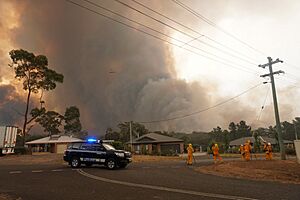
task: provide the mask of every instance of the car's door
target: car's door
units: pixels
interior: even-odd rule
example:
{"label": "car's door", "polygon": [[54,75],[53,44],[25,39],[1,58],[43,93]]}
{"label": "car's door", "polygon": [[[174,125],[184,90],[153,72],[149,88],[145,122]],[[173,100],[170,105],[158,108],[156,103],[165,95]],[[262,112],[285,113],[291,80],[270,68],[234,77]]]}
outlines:
{"label": "car's door", "polygon": [[80,155],[81,153],[80,160],[83,162],[87,162],[91,163],[95,162],[94,154],[93,149],[93,148],[92,144],[88,143],[83,143],[80,148],[80,153],[81,151]]}
{"label": "car's door", "polygon": [[106,159],[105,160],[106,156],[106,152],[107,154],[106,149],[102,146],[104,145],[98,144],[93,144],[94,158],[95,158],[97,163],[105,163]]}

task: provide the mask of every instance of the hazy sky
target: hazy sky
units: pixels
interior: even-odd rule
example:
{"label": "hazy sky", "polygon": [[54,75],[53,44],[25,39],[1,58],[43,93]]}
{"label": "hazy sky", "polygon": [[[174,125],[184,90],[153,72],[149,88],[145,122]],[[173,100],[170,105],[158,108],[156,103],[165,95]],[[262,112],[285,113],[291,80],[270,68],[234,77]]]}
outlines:
{"label": "hazy sky", "polygon": [[[83,127],[88,130],[92,130],[102,134],[106,128],[115,126],[119,122],[132,120],[142,122],[183,116],[212,106],[235,96],[265,80],[258,76],[269,71],[256,66],[267,63],[267,56],[282,59],[284,63],[274,65],[274,70],[282,70],[287,73],[276,77],[276,81],[281,117],[281,121],[290,120],[299,115],[299,110],[300,50],[299,28],[300,16],[300,2],[296,0],[281,1],[269,0],[240,1],[236,0],[179,0],[212,21],[218,28],[210,25],[176,4],[171,0],[135,0],[194,30],[190,30],[165,19],[130,0],[121,1],[160,20],[181,31],[179,32],[144,16],[115,1],[101,0],[90,1],[141,23],[139,26],[81,0],[74,0],[74,2],[106,15],[175,44],[174,46],[117,23],[63,0],[47,1],[19,1],[1,0],[0,8],[0,124],[19,124],[21,119],[19,114],[24,106],[20,85],[13,79],[13,72],[7,65],[9,61],[8,52],[12,49],[22,48],[37,54],[45,54],[49,59],[50,67],[65,75],[65,82],[54,91],[47,94],[45,98],[47,109],[54,109],[63,113],[67,106],[76,105],[80,108]],[[226,129],[231,121],[245,120],[254,127],[273,125],[274,121],[271,93],[269,89],[270,83],[258,87],[238,98],[223,105],[194,116],[166,122],[145,125],[152,130],[187,131],[208,131],[219,125]],[[164,36],[143,27],[143,24],[165,34]],[[240,42],[219,30],[221,29],[235,36]],[[248,47],[240,41],[252,46],[255,50]],[[196,40],[199,36],[197,32],[205,35]],[[205,58],[210,57],[218,62]],[[266,104],[261,113],[261,107]],[[194,53],[205,55],[200,56]]]}

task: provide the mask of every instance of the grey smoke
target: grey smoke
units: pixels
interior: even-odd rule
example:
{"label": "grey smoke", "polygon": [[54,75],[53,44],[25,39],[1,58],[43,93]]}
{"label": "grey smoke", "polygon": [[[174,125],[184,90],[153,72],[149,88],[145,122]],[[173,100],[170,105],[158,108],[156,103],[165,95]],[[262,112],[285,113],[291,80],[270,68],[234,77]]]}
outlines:
{"label": "grey smoke", "polygon": [[[197,82],[191,83],[178,79],[175,70],[171,51],[168,46],[161,42],[108,20],[63,1],[56,0],[51,2],[47,1],[14,1],[21,12],[21,26],[11,35],[16,46],[23,48],[38,54],[45,54],[49,59],[50,67],[65,75],[64,83],[58,86],[56,90],[45,95],[46,105],[49,109],[56,109],[63,113],[67,106],[76,105],[80,108],[83,127],[89,130],[95,130],[102,135],[107,127],[115,126],[119,122],[132,120],[137,121],[147,121],[163,119],[182,115],[206,108],[221,100],[216,95],[217,83],[205,82],[201,83]],[[255,119],[255,108],[242,104],[237,101],[225,106],[186,119],[147,125],[152,130],[172,130],[179,131],[208,130],[218,125],[227,126],[230,121],[237,121],[243,119]],[[106,1],[106,3],[122,13],[130,15],[128,11]],[[157,7],[164,7],[160,2],[156,2]]]}
{"label": "grey smoke", "polygon": [[22,114],[24,110],[25,106],[25,102],[20,97],[17,93],[15,87],[11,85],[0,85],[0,125],[21,125],[20,123],[23,118]]}

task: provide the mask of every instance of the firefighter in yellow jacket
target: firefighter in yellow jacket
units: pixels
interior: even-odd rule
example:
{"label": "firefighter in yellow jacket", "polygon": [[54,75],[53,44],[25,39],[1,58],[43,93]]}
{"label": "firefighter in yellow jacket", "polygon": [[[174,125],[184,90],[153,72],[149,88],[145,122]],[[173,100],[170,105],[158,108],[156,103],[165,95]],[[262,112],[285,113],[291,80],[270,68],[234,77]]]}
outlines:
{"label": "firefighter in yellow jacket", "polygon": [[192,165],[193,159],[193,154],[194,150],[192,146],[192,144],[189,144],[187,148],[188,155],[187,160],[187,165]]}
{"label": "firefighter in yellow jacket", "polygon": [[241,144],[239,150],[239,151],[241,155],[241,159],[244,160],[245,159],[245,155],[244,146],[245,145]]}
{"label": "firefighter in yellow jacket", "polygon": [[251,154],[251,149],[252,149],[251,145],[251,141],[249,139],[244,145],[245,160],[248,161],[250,160]]}
{"label": "firefighter in yellow jacket", "polygon": [[222,159],[219,153],[219,149],[218,144],[214,144],[212,148],[212,150],[215,164],[217,162],[217,158],[220,160],[218,161],[222,161]]}
{"label": "firefighter in yellow jacket", "polygon": [[265,144],[264,149],[266,153],[266,160],[272,160],[272,148],[271,143],[267,143],[269,144]]}

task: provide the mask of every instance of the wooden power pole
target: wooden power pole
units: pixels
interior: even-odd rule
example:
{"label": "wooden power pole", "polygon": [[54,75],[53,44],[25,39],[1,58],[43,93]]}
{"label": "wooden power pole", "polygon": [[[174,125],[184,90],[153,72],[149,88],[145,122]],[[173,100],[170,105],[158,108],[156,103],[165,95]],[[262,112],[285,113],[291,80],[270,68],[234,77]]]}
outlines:
{"label": "wooden power pole", "polygon": [[281,63],[284,62],[280,60],[277,58],[274,62],[271,57],[268,57],[268,63],[261,65],[257,65],[260,67],[264,68],[268,66],[269,68],[269,72],[271,73],[262,75],[259,77],[265,77],[269,76],[271,80],[272,89],[273,99],[274,108],[276,124],[276,127],[278,139],[280,150],[281,158],[282,160],[286,160],[285,148],[284,145],[282,136],[282,132],[279,114],[277,99],[276,92],[274,77],[273,75],[276,74],[284,73],[285,72],[281,70],[273,72],[272,65],[277,63]]}

